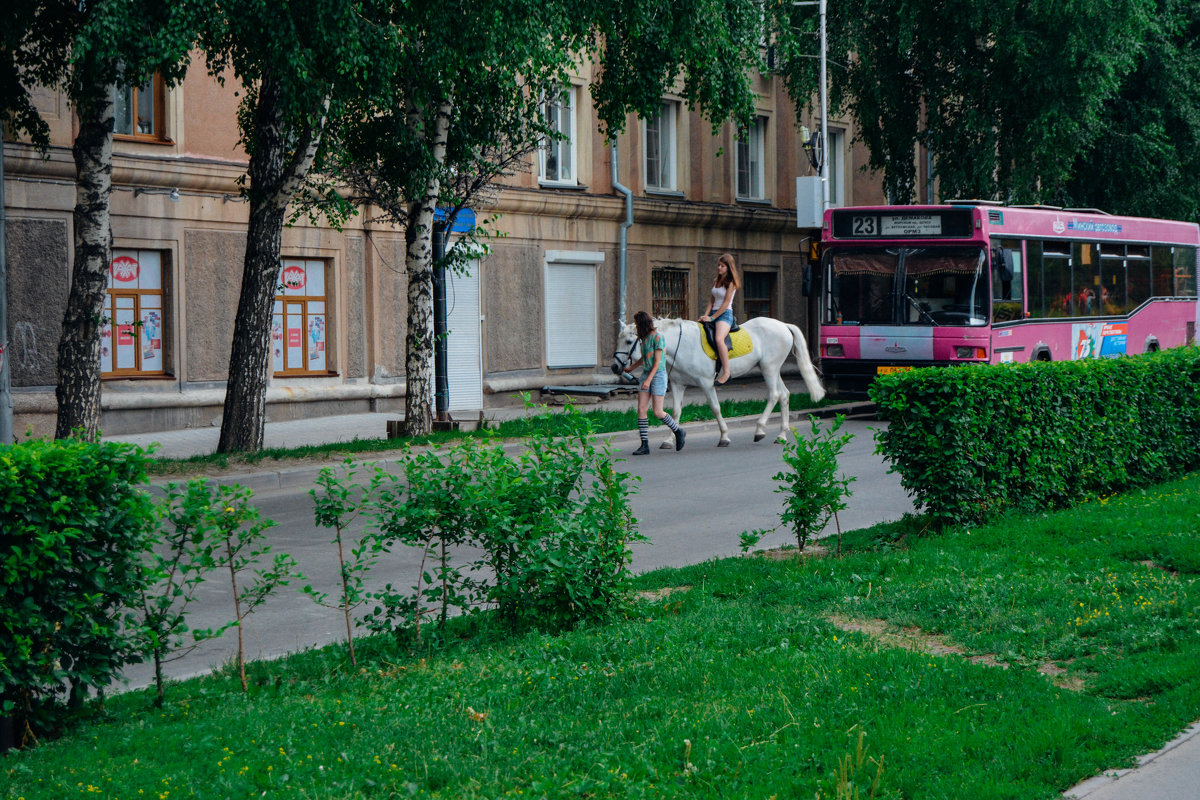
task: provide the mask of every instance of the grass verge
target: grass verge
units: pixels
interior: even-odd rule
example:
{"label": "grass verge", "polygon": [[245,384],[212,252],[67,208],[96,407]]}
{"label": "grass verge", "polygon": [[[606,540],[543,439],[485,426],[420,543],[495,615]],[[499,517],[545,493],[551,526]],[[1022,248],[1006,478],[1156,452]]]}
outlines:
{"label": "grass verge", "polygon": [[[443,443],[469,437],[524,438],[539,430],[553,431],[561,426],[561,414],[540,414],[534,407],[526,418],[505,421],[483,431],[438,431],[424,437],[388,439],[358,439],[348,442],[287,448],[269,448],[253,453],[214,454],[184,458],[155,458],[147,472],[156,476],[187,475],[246,467],[259,467],[300,460],[326,460],[334,463],[351,456],[394,454],[409,445],[417,446]],[[594,433],[604,433],[637,430],[636,410],[581,410],[580,414],[593,426]],[[727,400],[720,403],[722,416],[727,419],[760,414],[765,403],[761,400]],[[706,421],[715,418],[707,403],[685,405],[681,414],[682,422]],[[819,407],[840,402],[827,400],[814,405],[807,394],[799,393],[790,395],[790,408],[797,409]],[[660,424],[652,417],[652,425]]]}
{"label": "grass verge", "polygon": [[636,579],[643,596],[623,620],[558,636],[531,635],[515,640],[468,636],[439,651],[401,652],[386,639],[363,644],[369,666],[352,673],[340,647],[302,653],[283,661],[252,665],[252,692],[241,696],[231,672],[173,686],[162,711],[142,692],[116,697],[67,738],[0,759],[0,794],[20,798],[110,797],[737,798],[746,797],[1051,798],[1075,783],[1159,746],[1200,715],[1200,596],[1200,474],[1175,483],[1091,502],[1066,512],[1006,518],[988,526],[923,536],[918,518],[845,534],[843,557],[753,556],[646,574]]}

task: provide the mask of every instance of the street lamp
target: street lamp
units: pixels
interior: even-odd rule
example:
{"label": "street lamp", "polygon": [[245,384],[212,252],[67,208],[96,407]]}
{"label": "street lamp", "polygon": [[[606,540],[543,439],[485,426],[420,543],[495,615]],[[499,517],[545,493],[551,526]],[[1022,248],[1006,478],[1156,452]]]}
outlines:
{"label": "street lamp", "polygon": [[811,6],[815,5],[819,7],[819,38],[820,48],[819,63],[820,135],[818,140],[815,133],[810,140],[802,129],[802,136],[807,140],[804,146],[807,154],[820,175],[822,187],[822,211],[828,210],[830,206],[830,191],[827,160],[824,156],[825,152],[825,144],[828,140],[826,57],[827,48],[826,31],[827,0],[793,0],[793,6]]}

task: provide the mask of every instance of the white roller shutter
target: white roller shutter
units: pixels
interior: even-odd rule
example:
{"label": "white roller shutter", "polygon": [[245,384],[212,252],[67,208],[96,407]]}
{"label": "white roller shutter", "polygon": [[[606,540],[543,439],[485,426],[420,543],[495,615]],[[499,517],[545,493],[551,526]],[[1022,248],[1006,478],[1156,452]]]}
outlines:
{"label": "white roller shutter", "polygon": [[447,373],[449,397],[448,411],[475,411],[483,408],[482,385],[479,265],[476,261],[469,264],[469,273],[464,275],[447,271],[446,295],[448,336],[447,341]]}
{"label": "white roller shutter", "polygon": [[565,251],[548,251],[546,259],[546,358],[548,368],[566,368],[591,367],[597,365],[597,265],[603,261],[603,253]]}

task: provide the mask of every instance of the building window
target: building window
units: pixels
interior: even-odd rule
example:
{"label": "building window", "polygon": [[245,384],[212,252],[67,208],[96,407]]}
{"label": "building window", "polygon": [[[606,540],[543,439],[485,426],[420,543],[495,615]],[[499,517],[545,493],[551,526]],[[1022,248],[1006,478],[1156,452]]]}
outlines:
{"label": "building window", "polygon": [[845,189],[844,148],[845,136],[844,131],[828,129],[828,146],[825,151],[828,161],[829,198],[831,207],[843,207],[846,202]]}
{"label": "building window", "polygon": [[758,116],[750,127],[739,135],[736,146],[737,195],[739,199],[761,200],[765,198],[764,186],[766,117]]}
{"label": "building window", "polygon": [[117,88],[115,96],[115,112],[114,135],[138,139],[165,140],[165,86],[160,75],[156,73],[151,80],[139,87],[126,86]]}
{"label": "building window", "polygon": [[652,315],[656,318],[689,318],[687,303],[689,270],[674,268],[652,269]]}
{"label": "building window", "polygon": [[741,294],[745,318],[750,319],[756,317],[775,317],[774,303],[776,275],[771,272],[756,272],[746,271],[744,278],[744,286]]}
{"label": "building window", "polygon": [[546,345],[546,362],[548,368],[571,368],[594,367],[597,363],[598,343],[597,330],[598,310],[598,268],[604,261],[604,253],[585,251],[547,251],[545,269]]}
{"label": "building window", "polygon": [[108,276],[101,339],[101,371],[103,376],[114,377],[164,374],[163,338],[164,330],[163,254],[158,250],[114,250]]}
{"label": "building window", "polygon": [[326,265],[322,260],[282,259],[278,282],[280,294],[276,296],[272,321],[272,341],[273,367],[275,375],[327,374]]}
{"label": "building window", "polygon": [[664,101],[658,115],[644,122],[644,140],[646,187],[651,190],[668,191],[676,191],[676,134],[677,104]]}
{"label": "building window", "polygon": [[577,91],[576,87],[567,87],[555,98],[543,104],[543,115],[546,126],[561,136],[545,141],[539,151],[539,181],[546,183],[572,185],[576,183],[576,104],[575,99]]}

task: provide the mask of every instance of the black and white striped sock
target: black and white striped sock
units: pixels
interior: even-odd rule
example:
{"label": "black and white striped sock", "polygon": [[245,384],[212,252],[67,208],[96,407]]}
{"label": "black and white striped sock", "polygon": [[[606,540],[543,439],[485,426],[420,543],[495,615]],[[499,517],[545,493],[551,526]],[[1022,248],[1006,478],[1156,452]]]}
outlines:
{"label": "black and white striped sock", "polygon": [[641,440],[644,443],[648,443],[649,429],[648,418],[638,418],[638,428]]}
{"label": "black and white striped sock", "polygon": [[669,413],[665,413],[661,420],[672,432],[678,431],[679,427],[678,423],[673,419]]}

